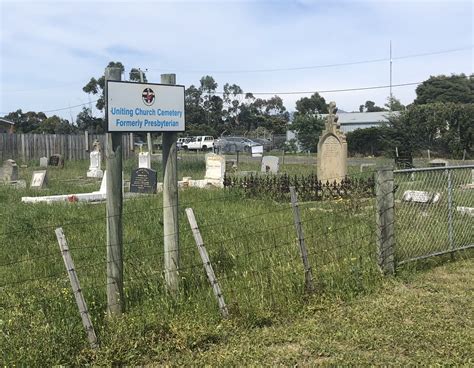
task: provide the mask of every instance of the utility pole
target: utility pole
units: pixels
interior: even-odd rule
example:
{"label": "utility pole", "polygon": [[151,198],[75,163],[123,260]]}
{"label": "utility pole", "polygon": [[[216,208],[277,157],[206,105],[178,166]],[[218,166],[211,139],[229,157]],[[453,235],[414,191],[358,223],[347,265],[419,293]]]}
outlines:
{"label": "utility pole", "polygon": [[390,39],[390,105],[390,111],[392,111],[393,96],[392,95],[392,42]]}
{"label": "utility pole", "polygon": [[[119,315],[123,312],[124,306],[123,277],[123,257],[122,209],[123,205],[122,182],[122,133],[118,132],[106,133],[106,204],[107,238],[107,311],[109,315]],[[107,80],[121,81],[121,72],[120,68],[112,67],[105,68],[105,116],[107,125],[108,106],[107,101]]]}
{"label": "utility pole", "polygon": [[[177,132],[162,132],[162,162],[164,174],[163,183],[163,214],[164,254],[164,261],[165,279],[168,290],[173,296],[177,296],[179,279],[178,275],[179,263],[179,234],[178,211],[178,189],[177,166]],[[161,84],[176,85],[176,74],[161,74]]]}

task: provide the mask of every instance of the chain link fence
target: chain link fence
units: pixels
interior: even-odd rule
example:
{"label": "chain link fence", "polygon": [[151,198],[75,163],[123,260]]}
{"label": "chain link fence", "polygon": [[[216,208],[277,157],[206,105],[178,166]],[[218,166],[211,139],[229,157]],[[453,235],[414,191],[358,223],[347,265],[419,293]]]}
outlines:
{"label": "chain link fence", "polygon": [[474,164],[464,166],[452,166],[417,169],[395,170],[394,175],[395,205],[395,258],[398,265],[411,261],[474,247]]}

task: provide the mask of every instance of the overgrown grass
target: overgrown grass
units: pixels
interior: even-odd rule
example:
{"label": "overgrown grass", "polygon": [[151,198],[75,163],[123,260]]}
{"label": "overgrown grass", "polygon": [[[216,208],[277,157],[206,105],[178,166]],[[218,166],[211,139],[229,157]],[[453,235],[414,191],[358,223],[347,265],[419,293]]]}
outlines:
{"label": "overgrown grass", "polygon": [[[299,321],[310,312],[327,313],[327,319],[344,318],[332,309],[372,298],[383,297],[377,291],[383,283],[376,266],[374,206],[373,199],[358,198],[337,201],[301,203],[302,220],[317,293],[313,298],[304,293],[304,271],[301,263],[291,206],[268,199],[247,199],[238,191],[186,189],[180,192],[180,292],[177,298],[170,297],[165,290],[163,275],[162,199],[160,195],[137,197],[124,202],[124,252],[126,312],[121,318],[111,319],[106,316],[106,293],[105,204],[20,204],[21,196],[39,194],[31,190],[2,187],[0,191],[1,208],[0,263],[0,317],[2,361],[7,365],[106,364],[144,364],[148,363],[202,365],[241,364],[289,364],[306,353],[298,347],[289,353],[282,332],[287,321]],[[101,345],[97,352],[89,349],[54,234],[56,226],[62,226],[67,237],[80,281]],[[193,208],[230,313],[230,320],[221,319],[184,213],[186,207]],[[85,178],[87,162],[67,163],[66,169],[49,169],[50,187],[41,194],[59,194],[98,190],[99,182]],[[179,161],[179,176],[203,177],[205,164],[198,158],[185,157]],[[276,333],[266,341],[247,341],[246,334],[260,338],[259,332],[275,328]],[[232,344],[239,343],[239,335],[245,348],[247,343],[261,348],[261,354],[251,347],[240,351]],[[274,345],[275,360],[267,360],[270,353],[265,351],[264,344]],[[328,353],[322,343],[308,351],[322,351],[324,362]],[[123,164],[126,178],[134,163],[130,161]],[[292,164],[292,168],[309,171],[315,168]],[[32,168],[21,170],[21,178],[29,177]],[[250,169],[257,169],[259,163],[248,163]],[[160,171],[160,164],[153,161],[153,167]],[[326,333],[336,323],[328,322]]]}

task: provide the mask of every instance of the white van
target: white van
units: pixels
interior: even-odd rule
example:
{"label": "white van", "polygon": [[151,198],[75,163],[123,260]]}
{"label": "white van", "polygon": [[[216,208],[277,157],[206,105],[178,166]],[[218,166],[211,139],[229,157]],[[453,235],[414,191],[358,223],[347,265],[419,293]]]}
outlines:
{"label": "white van", "polygon": [[211,136],[195,136],[197,137],[192,137],[190,141],[187,142],[182,144],[182,148],[186,150],[212,150],[214,147],[214,138]]}

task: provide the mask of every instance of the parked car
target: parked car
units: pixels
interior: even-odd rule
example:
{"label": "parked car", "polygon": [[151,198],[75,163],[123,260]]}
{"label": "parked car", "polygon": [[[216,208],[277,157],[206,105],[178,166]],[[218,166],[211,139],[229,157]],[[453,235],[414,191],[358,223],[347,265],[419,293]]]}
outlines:
{"label": "parked car", "polygon": [[189,141],[182,144],[182,148],[186,150],[209,150],[214,148],[214,138],[211,136],[195,136],[197,137],[192,137]]}
{"label": "parked car", "polygon": [[252,142],[253,141],[263,146],[264,151],[270,151],[273,147],[273,143],[271,140],[263,138],[252,138]]}
{"label": "parked car", "polygon": [[222,137],[216,141],[215,147],[217,148],[219,152],[225,153],[246,152],[251,152],[251,147],[255,146],[259,146],[260,144],[253,141],[247,138],[243,137]]}

